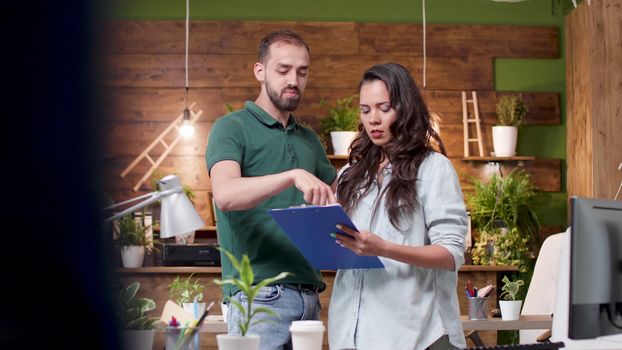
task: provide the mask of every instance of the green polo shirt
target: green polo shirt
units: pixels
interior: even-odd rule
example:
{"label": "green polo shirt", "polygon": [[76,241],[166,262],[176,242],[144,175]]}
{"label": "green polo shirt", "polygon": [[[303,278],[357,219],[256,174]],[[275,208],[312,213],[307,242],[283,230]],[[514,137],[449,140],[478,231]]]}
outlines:
{"label": "green polo shirt", "polygon": [[[336,171],[327,158],[324,149],[313,131],[297,123],[294,117],[290,114],[287,129],[253,102],[247,101],[244,108],[220,118],[215,122],[210,132],[206,155],[208,171],[219,161],[232,160],[239,163],[243,177],[261,176],[278,173],[297,168],[304,169],[330,185],[336,179]],[[285,271],[294,274],[279,282],[325,286],[319,271],[314,270],[268,213],[268,209],[281,208],[304,204],[303,194],[293,186],[260,203],[254,209],[223,212],[216,207],[218,239],[221,247],[231,252],[239,259],[244,254],[248,254],[255,274],[255,282]],[[239,277],[226,256],[222,254],[222,278]],[[238,289],[227,284],[223,289],[225,297],[233,295]]]}

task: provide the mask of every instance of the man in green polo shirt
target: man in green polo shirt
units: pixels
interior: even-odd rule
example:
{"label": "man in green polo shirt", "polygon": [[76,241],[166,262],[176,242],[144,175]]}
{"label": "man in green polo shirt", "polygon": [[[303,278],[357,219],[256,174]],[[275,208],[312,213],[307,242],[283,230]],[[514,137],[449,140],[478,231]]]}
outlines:
{"label": "man in green polo shirt", "polygon": [[[254,66],[255,77],[261,84],[261,90],[255,102],[247,101],[244,108],[218,119],[211,129],[206,157],[216,208],[219,245],[239,258],[244,254],[248,254],[255,273],[255,282],[285,271],[293,273],[277,285],[265,287],[253,303],[259,306],[269,307],[281,316],[279,320],[273,319],[251,327],[250,332],[261,336],[260,345],[261,350],[291,348],[289,326],[293,320],[319,319],[320,307],[318,293],[326,288],[320,273],[315,271],[268,214],[269,209],[309,204],[320,205],[335,203],[334,190],[336,174],[314,132],[298,123],[291,112],[297,108],[308,77],[309,47],[297,33],[286,30],[269,34],[260,41],[258,62]],[[237,308],[230,307],[228,315],[229,334],[241,334],[237,325],[240,315]],[[224,286],[224,295],[245,304],[244,296],[233,286]],[[238,277],[227,258],[223,255],[222,264],[223,278],[234,276]]]}

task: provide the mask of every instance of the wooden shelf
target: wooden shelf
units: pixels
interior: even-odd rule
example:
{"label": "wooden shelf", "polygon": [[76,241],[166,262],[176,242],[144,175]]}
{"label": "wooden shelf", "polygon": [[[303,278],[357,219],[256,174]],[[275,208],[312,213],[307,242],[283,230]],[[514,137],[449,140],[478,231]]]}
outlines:
{"label": "wooden shelf", "polygon": [[347,155],[327,155],[328,159],[331,160],[347,160],[349,156]]}
{"label": "wooden shelf", "polygon": [[461,317],[462,324],[464,330],[491,330],[495,331],[500,330],[538,329],[550,329],[552,324],[552,316],[549,314],[545,314],[541,315],[521,315],[519,320],[503,320],[500,318],[492,318],[490,317],[486,320],[469,320],[467,315],[463,315]]}
{"label": "wooden shelf", "polygon": [[171,273],[178,274],[185,273],[189,274],[194,273],[214,273],[221,274],[221,267],[209,267],[187,266],[148,266],[150,267],[130,268],[116,268],[115,271],[122,274],[166,274]]}
{"label": "wooden shelf", "polygon": [[462,158],[463,161],[468,162],[491,162],[495,163],[510,162],[516,162],[521,163],[527,161],[532,161],[536,159],[534,156],[523,156],[501,157],[488,156],[480,157],[473,156],[471,157],[466,157]]}
{"label": "wooden shelf", "polygon": [[477,265],[467,264],[461,266],[459,270],[461,272],[482,272],[486,271],[505,272],[514,272],[519,270],[517,266],[507,265]]}
{"label": "wooden shelf", "polygon": [[[208,225],[194,231],[216,231],[216,226],[210,225]],[[159,232],[160,230],[159,226],[153,228],[154,232]]]}

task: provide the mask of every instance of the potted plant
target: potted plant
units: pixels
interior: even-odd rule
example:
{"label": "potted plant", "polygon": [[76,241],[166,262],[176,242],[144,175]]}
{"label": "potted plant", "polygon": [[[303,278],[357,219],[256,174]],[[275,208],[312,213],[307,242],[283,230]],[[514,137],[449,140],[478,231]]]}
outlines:
{"label": "potted plant", "polygon": [[516,296],[520,289],[520,287],[524,285],[524,281],[520,279],[511,282],[508,276],[503,276],[502,282],[504,283],[500,297],[499,306],[500,304],[501,315],[503,320],[518,320],[520,316],[520,312],[522,304],[522,300],[516,300]]}
{"label": "potted plant", "polygon": [[259,336],[248,333],[252,326],[263,321],[252,322],[254,317],[260,314],[267,314],[278,318],[279,316],[270,309],[263,307],[257,307],[251,308],[252,303],[261,288],[273,283],[284,278],[290,274],[287,272],[282,272],[276,276],[259,281],[254,281],[254,274],[248,256],[244,254],[241,261],[236,258],[233,254],[223,249],[219,248],[221,252],[225,253],[228,258],[239,275],[239,278],[229,278],[221,280],[215,279],[214,283],[221,285],[229,284],[238,287],[247,299],[246,306],[230,298],[232,305],[240,311],[241,315],[238,325],[241,331],[241,335],[236,335],[220,334],[216,336],[219,350],[257,350],[259,347]]}
{"label": "potted plant", "polygon": [[207,304],[203,301],[205,286],[199,283],[199,279],[192,281],[193,273],[182,281],[178,275],[169,286],[170,298],[185,309],[188,312],[198,319],[204,312]]}
{"label": "potted plant", "polygon": [[473,264],[485,265],[490,264],[518,266],[521,273],[528,274],[533,263],[531,251],[537,251],[539,246],[539,236],[540,226],[538,218],[533,209],[537,201],[537,193],[529,177],[523,170],[513,169],[504,177],[495,174],[486,182],[474,178],[475,192],[467,196],[467,201],[470,211],[473,225],[477,230],[477,234],[474,247],[471,253]]}
{"label": "potted plant", "polygon": [[498,125],[492,127],[494,152],[496,157],[510,157],[515,155],[518,127],[524,124],[525,118],[528,111],[523,99],[520,95],[507,95],[501,97],[497,102],[496,107],[498,119]]}
{"label": "potted plant", "polygon": [[[322,131],[321,135],[325,140],[330,136],[334,154],[337,155],[347,155],[349,147],[357,133],[359,122],[359,108],[353,105],[353,100],[359,96],[357,94],[349,97],[338,99],[334,105],[330,105],[328,111],[328,115],[319,119]],[[321,106],[327,103],[324,99],[320,103]]]}
{"label": "potted plant", "polygon": [[124,345],[124,349],[145,350],[152,350],[156,325],[159,321],[159,318],[147,316],[147,312],[154,310],[156,305],[152,299],[144,298],[135,298],[140,287],[140,282],[135,282],[124,288],[119,291],[117,300],[117,304],[118,319],[121,324],[122,332],[122,340]]}
{"label": "potted plant", "polygon": [[142,267],[144,259],[145,251],[150,249],[150,241],[148,241],[145,234],[146,228],[141,221],[134,218],[130,215],[127,215],[118,220],[118,233],[115,242],[116,248],[120,250],[123,267],[130,268]]}

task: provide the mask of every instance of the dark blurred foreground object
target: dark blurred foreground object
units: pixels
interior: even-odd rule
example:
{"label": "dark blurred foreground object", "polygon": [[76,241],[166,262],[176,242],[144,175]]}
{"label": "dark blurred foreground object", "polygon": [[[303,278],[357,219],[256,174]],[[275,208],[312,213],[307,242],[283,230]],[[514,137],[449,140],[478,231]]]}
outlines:
{"label": "dark blurred foreground object", "polygon": [[110,251],[101,229],[99,214],[98,163],[100,154],[97,128],[101,128],[94,90],[90,83],[95,81],[95,65],[91,58],[95,52],[90,46],[100,42],[90,28],[98,28],[92,17],[97,1],[76,0],[59,2],[36,1],[12,2],[3,8],[3,19],[0,23],[4,47],[12,53],[4,55],[3,128],[2,144],[3,154],[3,222],[5,226],[0,264],[2,268],[2,315],[0,319],[0,349],[24,349],[56,347],[67,349],[119,349],[111,291],[111,275],[105,254]]}

